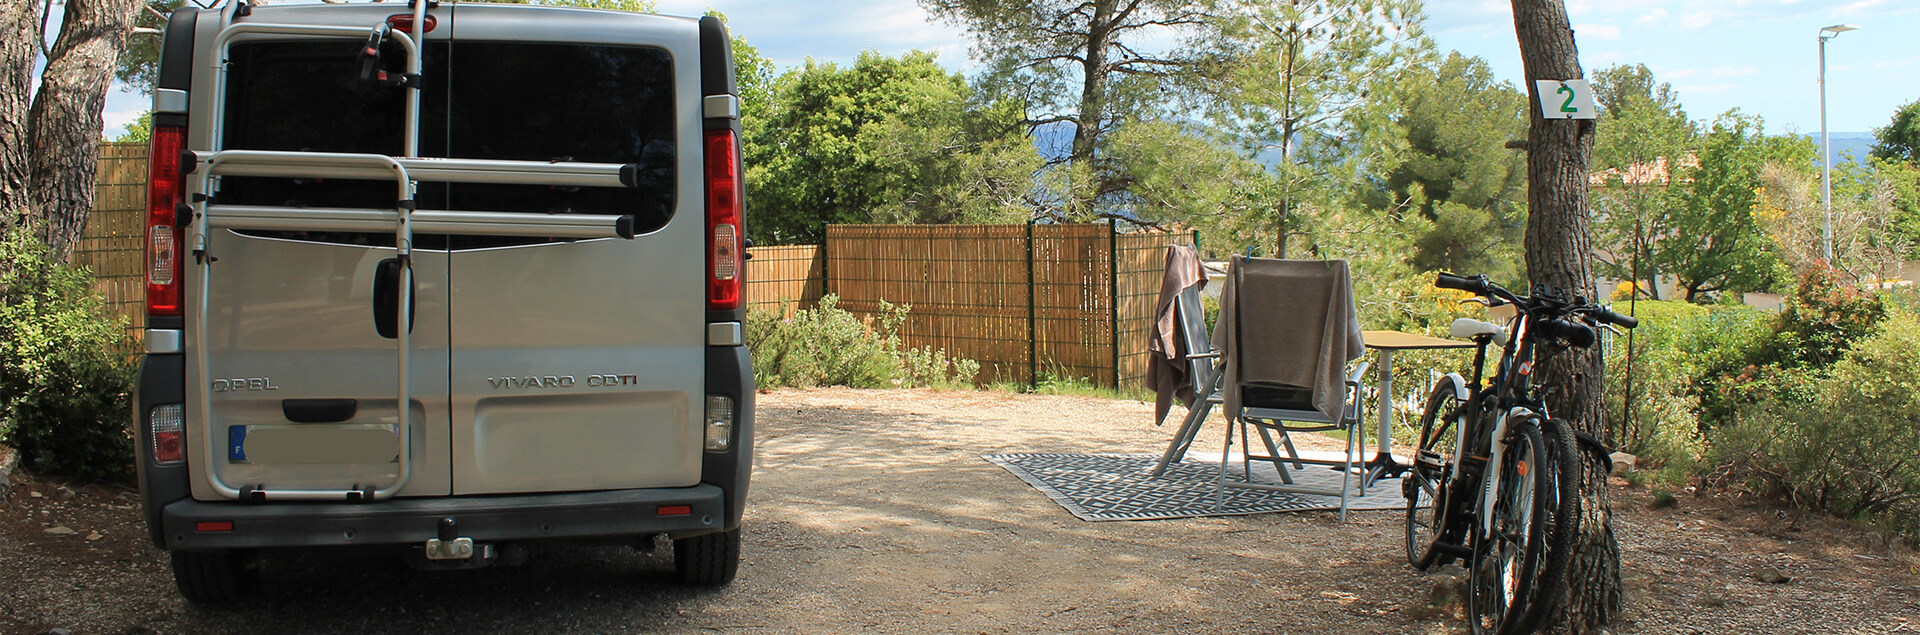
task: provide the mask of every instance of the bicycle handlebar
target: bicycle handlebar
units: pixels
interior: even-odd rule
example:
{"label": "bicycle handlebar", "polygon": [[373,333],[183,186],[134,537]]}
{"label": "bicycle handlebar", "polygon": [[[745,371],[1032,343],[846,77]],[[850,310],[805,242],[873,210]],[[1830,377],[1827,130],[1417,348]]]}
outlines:
{"label": "bicycle handlebar", "polygon": [[[1549,325],[1547,333],[1578,347],[1589,346],[1594,340],[1594,333],[1588,325],[1579,323],[1611,324],[1630,329],[1639,325],[1636,318],[1620,314],[1600,305],[1584,303],[1570,306],[1564,297],[1557,297],[1558,291],[1537,291],[1535,297],[1522,297],[1504,289],[1489,280],[1486,275],[1464,276],[1443,272],[1438,274],[1435,287],[1460,290],[1513,303],[1523,311],[1538,318]],[[1560,320],[1560,316],[1575,316],[1579,321]]]}
{"label": "bicycle handlebar", "polygon": [[1630,329],[1637,327],[1638,321],[1636,318],[1620,314],[1605,308],[1597,307],[1590,313],[1598,322],[1615,325]]}

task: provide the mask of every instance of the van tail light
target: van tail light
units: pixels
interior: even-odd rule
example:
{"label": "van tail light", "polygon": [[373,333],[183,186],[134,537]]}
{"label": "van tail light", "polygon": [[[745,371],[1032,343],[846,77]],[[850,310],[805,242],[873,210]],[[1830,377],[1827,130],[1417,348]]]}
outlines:
{"label": "van tail light", "polygon": [[186,127],[174,125],[156,125],[152,133],[149,157],[149,185],[147,201],[146,264],[146,302],[149,316],[181,316],[181,298],[180,287],[182,264],[179,254],[178,210],[184,201],[184,176],[180,168],[180,159],[185,145]]}
{"label": "van tail light", "polygon": [[184,460],[183,411],[183,404],[167,404],[153,407],[150,414],[150,435],[152,440],[153,460],[160,465],[178,464]]}
{"label": "van tail light", "polygon": [[707,306],[709,310],[735,310],[741,306],[742,296],[741,248],[742,184],[740,176],[738,143],[733,129],[707,130],[705,138],[705,176],[709,239],[707,253],[710,266]]}

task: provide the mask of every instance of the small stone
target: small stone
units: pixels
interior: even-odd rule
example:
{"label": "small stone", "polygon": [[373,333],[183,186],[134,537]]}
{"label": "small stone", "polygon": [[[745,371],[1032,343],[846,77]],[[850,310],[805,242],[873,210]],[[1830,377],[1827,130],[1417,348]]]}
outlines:
{"label": "small stone", "polygon": [[47,631],[45,635],[72,635],[72,631],[64,628],[54,628]]}
{"label": "small stone", "polygon": [[30,493],[30,497],[35,498],[42,498],[45,496],[40,492],[34,491]]}
{"label": "small stone", "polygon": [[1752,575],[1754,579],[1763,583],[1774,584],[1784,584],[1790,582],[1791,578],[1777,570],[1772,568],[1762,568],[1754,571]]}
{"label": "small stone", "polygon": [[104,537],[102,533],[97,532],[92,532],[87,535],[85,539],[89,541],[93,541],[98,540]]}
{"label": "small stone", "polygon": [[77,531],[65,526],[55,526],[44,530],[46,534],[55,535],[70,535],[77,534]]}
{"label": "small stone", "polygon": [[1618,476],[1637,470],[1637,456],[1623,452],[1616,452],[1609,455],[1612,462],[1612,474]]}
{"label": "small stone", "polygon": [[1436,579],[1430,592],[1430,606],[1437,607],[1446,607],[1464,603],[1467,592],[1466,583],[1463,578],[1450,575],[1442,575]]}

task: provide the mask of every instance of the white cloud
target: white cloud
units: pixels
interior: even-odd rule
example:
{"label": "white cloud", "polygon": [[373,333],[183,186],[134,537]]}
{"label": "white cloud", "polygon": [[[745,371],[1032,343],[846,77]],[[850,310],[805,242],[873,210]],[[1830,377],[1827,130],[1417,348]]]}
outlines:
{"label": "white cloud", "polygon": [[1698,29],[1703,28],[1713,23],[1716,17],[1712,11],[1702,10],[1682,16],[1681,20],[1682,26],[1688,29]]}
{"label": "white cloud", "polygon": [[1723,66],[1714,68],[1709,71],[1713,77],[1730,77],[1754,74],[1756,70],[1752,65],[1745,65],[1743,66]]}
{"label": "white cloud", "polygon": [[1658,25],[1668,19],[1669,13],[1663,8],[1657,8],[1639,17],[1636,21],[1636,25]]}
{"label": "white cloud", "polygon": [[126,126],[136,121],[146,112],[146,108],[139,108],[135,109],[110,110],[102,112],[103,124],[103,134],[110,138],[117,137],[124,132]]}

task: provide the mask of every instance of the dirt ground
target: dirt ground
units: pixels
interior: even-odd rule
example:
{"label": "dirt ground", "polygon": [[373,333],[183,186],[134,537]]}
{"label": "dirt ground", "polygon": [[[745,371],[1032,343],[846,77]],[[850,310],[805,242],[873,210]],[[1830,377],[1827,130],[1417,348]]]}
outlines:
{"label": "dirt ground", "polygon": [[[395,561],[329,555],[268,560],[256,598],[234,607],[202,608],[184,603],[172,586],[165,554],[148,545],[133,492],[114,486],[72,485],[16,474],[9,500],[0,507],[0,631],[29,633],[264,632],[910,632],[1453,633],[1461,630],[1457,604],[1431,601],[1448,572],[1417,573],[1403,561],[1400,513],[1355,511],[1343,525],[1332,512],[1133,522],[1083,523],[980,454],[1000,452],[1156,453],[1173,429],[1152,427],[1148,403],[991,392],[779,390],[760,396],[758,458],[739,580],[721,589],[682,589],[669,584],[670,557],[615,547],[574,547],[542,552],[525,566],[461,572],[416,572]],[[1648,509],[1646,492],[1623,488],[1616,512],[1630,594],[1622,633],[1876,633],[1920,629],[1920,557],[1841,523],[1681,494],[1677,508]],[[1776,570],[1789,581],[1763,582],[1762,569]]]}

